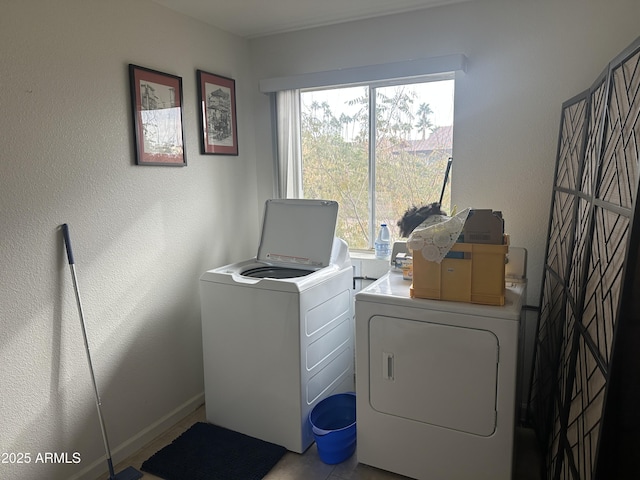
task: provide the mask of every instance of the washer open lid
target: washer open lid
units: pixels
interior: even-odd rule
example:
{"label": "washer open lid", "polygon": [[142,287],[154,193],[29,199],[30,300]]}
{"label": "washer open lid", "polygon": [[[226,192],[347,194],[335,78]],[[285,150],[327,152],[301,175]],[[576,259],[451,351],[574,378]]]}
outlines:
{"label": "washer open lid", "polygon": [[263,220],[261,239],[257,256],[259,261],[301,268],[322,268],[329,265],[330,261],[338,210],[338,203],[334,201],[301,199],[273,199],[266,201]]}

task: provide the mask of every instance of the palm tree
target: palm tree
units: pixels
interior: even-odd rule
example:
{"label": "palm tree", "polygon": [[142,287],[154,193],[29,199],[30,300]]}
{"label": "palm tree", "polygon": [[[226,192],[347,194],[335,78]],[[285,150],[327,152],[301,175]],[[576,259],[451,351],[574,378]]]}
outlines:
{"label": "palm tree", "polygon": [[433,112],[428,103],[422,103],[419,108],[417,114],[419,121],[415,126],[418,130],[422,132],[422,140],[425,140],[427,131],[432,129],[433,125],[430,120],[429,117]]}

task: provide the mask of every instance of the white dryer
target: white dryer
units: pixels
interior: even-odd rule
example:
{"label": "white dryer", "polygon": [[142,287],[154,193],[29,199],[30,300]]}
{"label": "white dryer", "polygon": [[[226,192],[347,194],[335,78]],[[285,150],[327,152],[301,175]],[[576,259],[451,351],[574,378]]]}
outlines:
{"label": "white dryer", "polygon": [[526,283],[508,285],[504,307],[411,298],[407,281],[398,272],[390,272],[355,296],[356,331],[357,454],[359,462],[418,479],[459,480],[510,480],[512,475],[516,410],[516,378],[521,310]]}
{"label": "white dryer", "polygon": [[330,394],[354,391],[354,344],[352,294],[353,272],[346,243],[334,237],[338,206],[336,202],[317,200],[268,200],[265,206],[261,239],[256,258],[228,265],[205,272],[200,278],[206,417],[209,422],[282,446],[300,454],[314,442],[308,416],[314,405]]}

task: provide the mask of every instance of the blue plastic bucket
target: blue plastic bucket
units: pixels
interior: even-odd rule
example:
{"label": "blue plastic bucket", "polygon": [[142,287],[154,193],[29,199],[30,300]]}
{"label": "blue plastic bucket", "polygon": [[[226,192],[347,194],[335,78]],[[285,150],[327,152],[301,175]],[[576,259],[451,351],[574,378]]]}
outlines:
{"label": "blue plastic bucket", "polygon": [[354,393],[344,393],[330,396],[319,402],[311,411],[309,418],[320,459],[327,464],[335,464],[340,463],[352,456],[356,448],[356,398]]}

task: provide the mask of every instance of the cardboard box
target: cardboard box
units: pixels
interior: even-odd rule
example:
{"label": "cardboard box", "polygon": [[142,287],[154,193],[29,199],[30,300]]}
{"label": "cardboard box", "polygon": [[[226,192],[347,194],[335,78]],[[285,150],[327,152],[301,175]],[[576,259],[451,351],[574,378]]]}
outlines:
{"label": "cardboard box", "polygon": [[464,243],[456,243],[450,251],[462,253],[462,258],[444,258],[440,264],[428,261],[423,258],[419,251],[413,253],[413,274],[410,295],[416,298],[422,298],[464,302],[491,305],[504,305],[505,297],[505,272],[506,256],[509,246],[509,235],[503,235],[503,244],[499,245]]}
{"label": "cardboard box", "polygon": [[488,209],[472,209],[467,218],[462,233],[465,243],[486,244],[493,244],[497,245],[502,244],[504,232],[504,223],[501,212]]}

